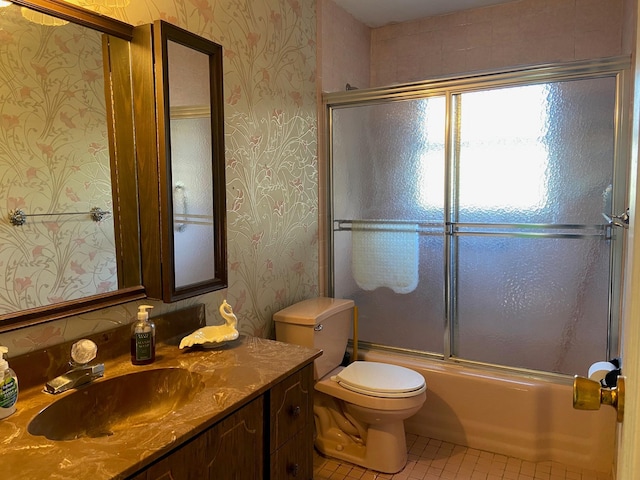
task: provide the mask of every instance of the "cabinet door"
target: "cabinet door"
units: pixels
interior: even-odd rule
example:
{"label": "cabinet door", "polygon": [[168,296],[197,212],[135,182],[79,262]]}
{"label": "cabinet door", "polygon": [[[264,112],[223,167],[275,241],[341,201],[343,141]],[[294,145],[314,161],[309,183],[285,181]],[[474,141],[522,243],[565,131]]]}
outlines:
{"label": "cabinet door", "polygon": [[162,20],[158,20],[154,24],[135,27],[132,48],[136,53],[133,67],[136,127],[141,134],[137,138],[136,147],[140,201],[140,228],[142,240],[142,276],[145,290],[149,298],[172,302],[227,287],[226,195],[224,144],[223,77],[222,46]]}
{"label": "cabinet door", "polygon": [[264,461],[263,452],[263,397],[260,397],[214,426],[171,454],[152,465],[146,470],[135,476],[134,480],[257,480],[263,478]]}
{"label": "cabinet door", "polygon": [[270,419],[272,423],[270,434],[270,452],[273,452],[286,442],[294,435],[305,427],[308,423],[312,423],[313,391],[313,364],[308,366],[291,375],[273,388],[270,393]]}
{"label": "cabinet door", "polygon": [[270,478],[274,480],[285,480],[289,479],[294,480],[313,480],[313,423],[309,422],[305,427],[275,452],[271,455]]}

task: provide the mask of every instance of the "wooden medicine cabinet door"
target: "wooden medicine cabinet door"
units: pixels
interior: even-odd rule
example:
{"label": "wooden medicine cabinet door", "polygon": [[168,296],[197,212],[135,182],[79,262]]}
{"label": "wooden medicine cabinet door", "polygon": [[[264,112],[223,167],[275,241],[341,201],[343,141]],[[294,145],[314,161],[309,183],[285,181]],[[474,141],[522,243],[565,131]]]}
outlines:
{"label": "wooden medicine cabinet door", "polygon": [[163,21],[157,21],[153,24],[135,27],[132,47],[134,78],[134,98],[136,117],[136,140],[140,202],[143,283],[150,298],[171,302],[224,288],[227,284],[224,134],[222,49],[220,45]]}

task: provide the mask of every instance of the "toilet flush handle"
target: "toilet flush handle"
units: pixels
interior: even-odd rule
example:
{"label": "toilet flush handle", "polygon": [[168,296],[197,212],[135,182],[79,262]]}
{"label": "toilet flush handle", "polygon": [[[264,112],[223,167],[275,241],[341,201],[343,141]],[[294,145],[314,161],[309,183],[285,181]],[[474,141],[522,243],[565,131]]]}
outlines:
{"label": "toilet flush handle", "polygon": [[611,405],[617,410],[617,421],[622,423],[624,415],[625,376],[617,376],[617,386],[612,388],[605,388],[597,381],[576,375],[573,384],[573,408],[581,410],[598,410],[601,404]]}
{"label": "toilet flush handle", "polygon": [[323,324],[319,324],[314,327],[314,331],[318,332],[323,330]]}

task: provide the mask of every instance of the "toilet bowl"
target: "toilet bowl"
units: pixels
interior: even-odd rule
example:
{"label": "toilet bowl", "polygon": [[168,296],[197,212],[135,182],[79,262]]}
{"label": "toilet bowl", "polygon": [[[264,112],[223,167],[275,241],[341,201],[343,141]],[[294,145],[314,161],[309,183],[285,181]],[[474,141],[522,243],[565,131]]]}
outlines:
{"label": "toilet bowl", "polygon": [[314,400],[314,413],[316,432],[315,447],[324,455],[359,465],[365,468],[386,473],[397,473],[405,467],[407,457],[404,420],[417,412],[426,400],[426,385],[423,377],[416,372],[404,367],[375,362],[356,361],[345,367],[340,366],[349,336],[354,304],[352,300],[341,300],[322,297],[301,302],[274,314],[277,340],[323,349],[323,354],[314,364],[316,378]]}
{"label": "toilet bowl", "polygon": [[[354,463],[369,469],[387,473],[396,473],[403,469],[407,460],[407,453],[404,426],[404,420],[417,412],[422,406],[426,398],[426,386],[422,376],[411,370],[393,365],[357,361],[345,368],[340,367],[316,383],[315,388],[314,412],[317,432],[316,447],[322,454]],[[408,372],[423,380],[416,388],[407,389],[403,387],[395,390],[387,385],[380,389],[361,384],[355,386],[347,384],[339,379],[340,375],[352,373],[351,369],[358,369],[368,366],[369,374],[374,375],[377,368],[381,368],[386,374],[398,373],[390,380],[396,380]],[[381,374],[375,378],[377,383],[384,386],[386,375]]]}

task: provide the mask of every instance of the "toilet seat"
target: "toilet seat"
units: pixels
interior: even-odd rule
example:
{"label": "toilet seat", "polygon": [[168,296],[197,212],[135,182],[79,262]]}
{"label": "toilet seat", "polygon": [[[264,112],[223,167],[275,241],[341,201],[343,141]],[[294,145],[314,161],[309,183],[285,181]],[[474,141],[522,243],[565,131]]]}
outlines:
{"label": "toilet seat", "polygon": [[384,398],[406,398],[419,395],[426,390],[426,384],[424,378],[418,373],[405,367],[377,362],[361,361],[355,361],[330,378],[346,389],[366,395]]}

